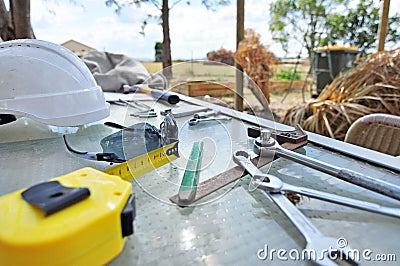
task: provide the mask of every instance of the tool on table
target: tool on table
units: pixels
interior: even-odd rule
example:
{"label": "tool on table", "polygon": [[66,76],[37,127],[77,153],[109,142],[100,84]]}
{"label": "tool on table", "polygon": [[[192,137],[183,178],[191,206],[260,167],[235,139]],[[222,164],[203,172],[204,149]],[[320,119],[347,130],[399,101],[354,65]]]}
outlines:
{"label": "tool on table", "polygon": [[[298,143],[307,140],[307,135],[300,125],[296,125],[295,129],[293,130],[279,130],[273,129],[275,130],[269,129],[272,131],[272,135],[278,142],[279,143],[291,142],[292,143]],[[249,127],[248,130],[248,136],[252,138],[256,138],[259,137],[263,128],[257,127]]]}
{"label": "tool on table", "polygon": [[[236,181],[245,175],[243,171],[242,167],[237,166],[210,178],[204,181],[199,184],[195,198],[192,202],[193,203],[203,198]],[[297,143],[295,139],[279,143],[286,149],[293,150],[299,148],[307,144],[307,135],[305,135],[305,139]],[[274,157],[262,157],[258,156],[252,160],[255,164],[261,167],[269,163],[277,158]],[[178,195],[173,195],[175,196],[170,197],[170,201],[174,203],[179,205]]]}
{"label": "tool on table", "polygon": [[152,118],[157,117],[157,113],[155,112],[147,112],[143,113],[137,112],[139,113],[134,113],[129,115],[132,116],[140,118]]}
{"label": "tool on table", "polygon": [[147,123],[139,123],[129,127],[125,127],[111,122],[106,123],[106,125],[122,129],[104,138],[99,142],[104,152],[83,152],[75,150],[67,141],[65,134],[64,141],[67,148],[71,153],[80,158],[91,160],[108,162],[113,163],[120,163],[102,171],[106,173],[119,176],[124,179],[130,181],[138,177],[172,161],[179,157],[178,146],[178,128],[175,121],[171,115],[167,115],[164,120],[160,125],[160,130],[153,126]]}
{"label": "tool on table", "polygon": [[287,192],[291,192],[326,201],[346,206],[394,217],[400,218],[400,209],[384,206],[374,203],[354,199],[324,192],[308,188],[291,185],[282,181],[276,176],[264,174],[257,176],[261,173],[251,161],[250,156],[246,151],[236,151],[233,157],[233,161],[247,170],[251,170],[250,175],[254,177],[253,184],[258,188],[266,191],[272,193]]}
{"label": "tool on table", "polygon": [[201,122],[209,121],[222,120],[229,120],[233,119],[231,117],[219,116],[220,112],[217,110],[211,110],[211,111],[196,113],[194,114],[192,119],[190,119],[188,123],[190,127],[198,124]]}
{"label": "tool on table", "polygon": [[83,168],[66,175],[52,179],[47,182],[41,183],[24,190],[20,190],[0,197],[0,212],[4,214],[0,220],[0,247],[0,265],[104,265],[115,257],[122,251],[127,237],[134,232],[133,222],[135,217],[135,199],[132,193],[132,184],[119,178],[91,168]]}
{"label": "tool on table", "polygon": [[175,94],[172,94],[168,92],[154,89],[152,89],[149,87],[142,84],[143,85],[135,85],[131,86],[127,85],[123,85],[123,92],[125,93],[136,92],[140,92],[152,95],[155,99],[159,99],[167,102],[170,104],[177,104],[180,100],[179,96]]}
{"label": "tool on table", "polygon": [[209,110],[211,111],[201,112],[195,113],[193,116],[193,118],[198,119],[214,117],[219,115],[220,113],[220,111],[216,110]]}
{"label": "tool on table", "polygon": [[131,100],[127,101],[120,99],[117,101],[112,101],[111,103],[115,104],[119,104],[131,107],[137,109],[138,111],[129,115],[141,118],[146,118],[157,117],[157,113],[153,111],[155,110],[154,109],[147,105],[139,101]]}
{"label": "tool on table", "polygon": [[176,108],[172,109],[172,115],[176,118],[184,117],[187,116],[195,114],[199,112],[206,111],[209,109],[206,107],[204,107],[196,106],[199,107],[193,110],[180,110],[180,108]]}
{"label": "tool on table", "polygon": [[[348,251],[353,250],[348,246],[342,248],[338,246],[337,239],[323,235],[300,210],[295,207],[286,196],[281,193],[282,182],[279,179],[263,173],[253,164],[248,153],[244,151],[238,151],[234,153],[233,158],[234,162],[236,163],[248,172],[255,182],[257,182],[262,186],[258,188],[264,189],[265,193],[284,213],[300,232],[304,237],[307,243],[306,249],[315,251],[315,253],[310,255],[311,259],[316,263],[320,265],[337,265],[328,257],[336,254],[336,258],[342,258],[354,264],[358,263],[353,253]],[[339,252],[342,256],[337,256]],[[264,185],[264,180],[267,180]]]}
{"label": "tool on table", "polygon": [[193,200],[196,194],[199,177],[202,157],[202,152],[204,143],[201,141],[194,143],[187,164],[182,180],[181,185],[179,189],[178,196],[180,204],[186,205],[190,204]]}
{"label": "tool on table", "polygon": [[146,118],[157,117],[157,113],[154,112],[154,109],[147,105],[138,101],[132,100],[127,101],[120,99],[117,101],[107,101],[110,103],[119,105],[128,106],[137,109],[138,111],[129,115],[141,118]]}
{"label": "tool on table", "polygon": [[228,121],[232,119],[231,117],[211,117],[207,118],[193,118],[188,121],[189,126],[194,126],[200,124],[198,123],[202,123],[212,121],[221,121],[223,120]]}
{"label": "tool on table", "polygon": [[161,111],[160,110],[160,115],[165,116],[170,113],[172,113],[172,109],[166,109]]}
{"label": "tool on table", "polygon": [[139,109],[139,112],[147,112],[154,111],[154,109],[147,105],[139,101],[133,100],[127,101],[120,99],[119,98],[119,102],[126,104],[126,105],[134,108]]}
{"label": "tool on table", "polygon": [[283,148],[275,139],[271,137],[271,130],[265,129],[261,131],[260,136],[254,140],[254,152],[262,157],[263,156],[270,157],[272,153],[279,157],[285,158],[312,168],[336,177],[340,179],[362,187],[398,200],[400,200],[400,187],[393,184],[364,175],[347,169],[338,167],[303,155]]}

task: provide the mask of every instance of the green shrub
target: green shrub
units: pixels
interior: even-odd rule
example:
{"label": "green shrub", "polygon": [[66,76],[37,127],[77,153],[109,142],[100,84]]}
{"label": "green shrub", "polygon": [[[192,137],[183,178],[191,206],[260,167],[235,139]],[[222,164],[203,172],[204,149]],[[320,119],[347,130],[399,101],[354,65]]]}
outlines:
{"label": "green shrub", "polygon": [[[276,75],[276,79],[279,80],[291,80],[293,75],[294,69],[295,68],[288,68],[286,69],[281,69]],[[294,80],[300,80],[301,76],[302,75],[298,72],[296,72],[294,76]]]}

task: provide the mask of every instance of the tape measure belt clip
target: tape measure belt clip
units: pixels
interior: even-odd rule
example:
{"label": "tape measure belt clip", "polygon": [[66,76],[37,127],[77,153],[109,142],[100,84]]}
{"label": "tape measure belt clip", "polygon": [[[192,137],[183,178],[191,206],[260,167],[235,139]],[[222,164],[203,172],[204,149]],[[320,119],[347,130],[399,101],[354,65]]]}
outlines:
{"label": "tape measure belt clip", "polygon": [[135,195],[131,194],[124,207],[121,213],[121,221],[122,237],[125,237],[133,234],[134,232],[134,228],[133,223],[136,216]]}
{"label": "tape measure belt clip", "polygon": [[52,214],[77,203],[90,196],[90,192],[88,188],[74,188],[66,187],[62,185],[57,181],[50,181],[35,185],[29,188],[21,193],[23,199],[30,204],[44,211],[46,216]]}

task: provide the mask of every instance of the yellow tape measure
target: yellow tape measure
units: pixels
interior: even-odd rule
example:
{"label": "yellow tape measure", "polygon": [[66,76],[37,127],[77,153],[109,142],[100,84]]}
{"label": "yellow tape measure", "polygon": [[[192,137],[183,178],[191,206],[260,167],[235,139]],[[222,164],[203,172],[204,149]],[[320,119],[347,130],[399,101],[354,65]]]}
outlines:
{"label": "yellow tape measure", "polygon": [[133,221],[135,214],[134,201],[131,183],[116,177],[91,168],[83,168],[66,175],[36,185],[26,190],[20,190],[0,197],[0,210],[2,214],[0,221],[0,265],[66,265],[103,265],[119,254],[122,250],[127,236],[133,233]]}
{"label": "yellow tape measure", "polygon": [[130,181],[134,180],[134,179],[154,170],[178,158],[179,157],[178,150],[178,141],[172,143],[157,149],[153,150],[124,162],[104,170],[102,171],[105,173],[118,176],[125,180]]}
{"label": "yellow tape measure", "polygon": [[0,228],[8,228],[0,231],[0,265],[48,265],[52,264],[67,265],[103,265],[119,254],[123,247],[127,236],[133,233],[133,220],[135,215],[134,198],[130,181],[170,162],[178,158],[178,141],[177,141],[106,169],[102,172],[91,168],[84,168],[68,174],[34,186],[26,190],[22,190],[0,197],[0,212],[6,215],[0,219]]}

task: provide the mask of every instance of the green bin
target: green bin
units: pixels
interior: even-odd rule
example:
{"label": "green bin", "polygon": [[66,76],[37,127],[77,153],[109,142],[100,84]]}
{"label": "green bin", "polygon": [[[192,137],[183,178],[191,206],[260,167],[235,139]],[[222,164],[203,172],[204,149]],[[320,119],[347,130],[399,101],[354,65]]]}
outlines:
{"label": "green bin", "polygon": [[315,56],[314,66],[317,82],[317,94],[319,95],[325,86],[332,82],[332,81],[338,74],[347,70],[353,68],[355,59],[359,51],[357,47],[352,46],[348,47],[338,46],[333,46],[329,47],[319,47],[314,50]]}

